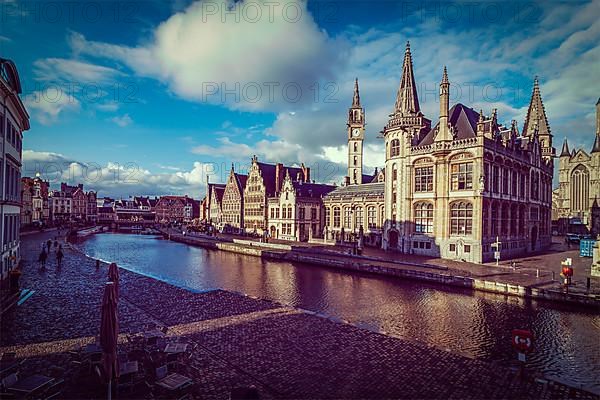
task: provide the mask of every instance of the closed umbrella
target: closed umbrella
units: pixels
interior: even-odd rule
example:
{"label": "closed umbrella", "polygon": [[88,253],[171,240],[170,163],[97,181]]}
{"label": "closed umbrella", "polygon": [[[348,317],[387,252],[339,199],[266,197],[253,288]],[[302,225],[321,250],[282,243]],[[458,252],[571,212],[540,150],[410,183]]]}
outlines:
{"label": "closed umbrella", "polygon": [[105,373],[108,380],[108,399],[110,400],[111,396],[111,383],[113,375],[119,377],[117,354],[117,342],[119,327],[118,321],[117,298],[115,290],[115,284],[112,282],[107,282],[105,288],[102,302],[101,311],[100,344],[102,348],[102,361]]}
{"label": "closed umbrella", "polygon": [[108,281],[114,283],[116,299],[118,303],[119,295],[119,271],[118,267],[116,263],[112,263],[109,265],[108,276]]}

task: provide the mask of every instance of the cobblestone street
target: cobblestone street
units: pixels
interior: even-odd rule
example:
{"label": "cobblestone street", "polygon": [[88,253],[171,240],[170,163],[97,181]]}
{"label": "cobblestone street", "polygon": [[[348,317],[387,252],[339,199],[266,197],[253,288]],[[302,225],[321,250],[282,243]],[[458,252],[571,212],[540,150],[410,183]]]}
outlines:
{"label": "cobblestone street", "polygon": [[[121,334],[142,332],[146,323],[155,322],[168,327],[167,337],[197,345],[186,362],[190,368],[186,372],[195,381],[193,398],[227,398],[232,388],[251,385],[257,387],[262,398],[533,398],[596,398],[592,395],[552,382],[534,381],[533,376],[521,381],[511,369],[465,357],[422,344],[384,335],[271,302],[220,290],[196,293],[121,269],[119,312]],[[107,273],[106,264],[96,271],[94,262],[73,249],[66,248],[64,265],[58,269],[52,253],[45,272],[39,272],[36,260],[42,242],[55,233],[23,237],[22,246],[25,264],[20,286],[36,291],[29,299],[3,316],[0,342],[1,352],[16,351],[18,359],[27,358],[22,367],[23,374],[45,373],[52,364],[67,369],[65,398],[104,397],[103,388],[82,388],[69,366],[71,355],[67,352],[87,343],[91,343],[99,332],[100,302]],[[123,336],[121,348],[130,347]]]}

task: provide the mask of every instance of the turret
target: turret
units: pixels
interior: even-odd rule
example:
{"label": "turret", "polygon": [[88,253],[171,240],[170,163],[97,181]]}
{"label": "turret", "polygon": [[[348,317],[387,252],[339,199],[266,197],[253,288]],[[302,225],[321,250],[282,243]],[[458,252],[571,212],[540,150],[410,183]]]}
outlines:
{"label": "turret", "polygon": [[354,89],[352,105],[349,110],[347,126],[348,132],[348,173],[346,182],[352,184],[362,184],[363,147],[365,126],[364,110],[360,103],[360,97],[358,80],[356,77],[354,84]]}
{"label": "turret", "polygon": [[571,155],[569,151],[569,148],[567,139],[565,138],[564,142],[563,143],[562,150],[560,156],[561,157],[571,157]]}
{"label": "turret", "polygon": [[451,140],[448,123],[449,105],[449,90],[450,86],[448,78],[447,71],[446,67],[444,67],[442,80],[440,84],[440,108],[439,123],[438,132],[436,136],[435,141]]}
{"label": "turret", "polygon": [[594,142],[591,153],[600,153],[600,98],[599,98],[596,104],[596,133]]}

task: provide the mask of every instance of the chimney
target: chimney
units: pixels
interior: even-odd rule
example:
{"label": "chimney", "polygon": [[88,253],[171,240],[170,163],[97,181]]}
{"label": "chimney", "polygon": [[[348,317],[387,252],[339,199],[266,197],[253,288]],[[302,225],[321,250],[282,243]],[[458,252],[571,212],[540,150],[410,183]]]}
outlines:
{"label": "chimney", "polygon": [[277,163],[276,165],[275,178],[275,192],[279,192],[283,179],[283,164],[281,163]]}

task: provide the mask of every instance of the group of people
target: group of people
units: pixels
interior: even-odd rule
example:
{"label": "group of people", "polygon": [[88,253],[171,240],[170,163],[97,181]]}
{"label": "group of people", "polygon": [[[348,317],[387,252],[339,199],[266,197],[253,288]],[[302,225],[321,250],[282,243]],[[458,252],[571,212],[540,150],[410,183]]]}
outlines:
{"label": "group of people", "polygon": [[50,253],[51,253],[52,245],[54,245],[54,249],[58,268],[62,265],[62,261],[64,257],[64,254],[62,249],[62,245],[59,244],[56,236],[54,242],[50,239],[47,240],[47,242],[42,243],[42,249],[38,260],[40,263],[40,268],[45,269],[46,262]]}

